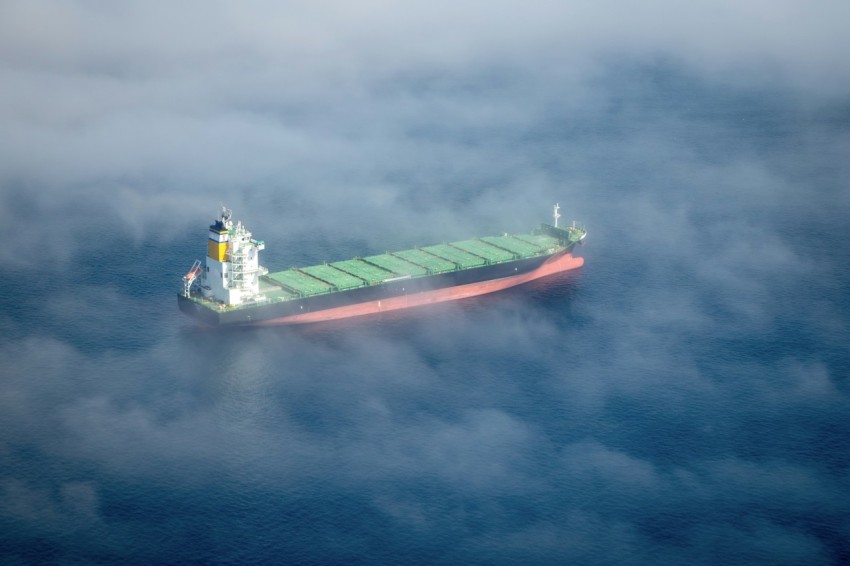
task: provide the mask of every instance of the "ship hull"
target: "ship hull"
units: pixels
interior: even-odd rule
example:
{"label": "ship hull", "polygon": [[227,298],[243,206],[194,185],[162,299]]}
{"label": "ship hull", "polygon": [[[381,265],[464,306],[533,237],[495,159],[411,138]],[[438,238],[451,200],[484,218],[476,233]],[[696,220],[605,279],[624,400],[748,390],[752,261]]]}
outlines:
{"label": "ship hull", "polygon": [[177,298],[182,311],[206,323],[214,325],[252,325],[257,326],[307,324],[369,315],[417,307],[492,293],[545,277],[581,267],[584,258],[571,256],[571,247],[559,253],[496,265],[416,279],[400,280],[385,284],[279,303],[253,306],[234,310],[215,311],[181,295]]}

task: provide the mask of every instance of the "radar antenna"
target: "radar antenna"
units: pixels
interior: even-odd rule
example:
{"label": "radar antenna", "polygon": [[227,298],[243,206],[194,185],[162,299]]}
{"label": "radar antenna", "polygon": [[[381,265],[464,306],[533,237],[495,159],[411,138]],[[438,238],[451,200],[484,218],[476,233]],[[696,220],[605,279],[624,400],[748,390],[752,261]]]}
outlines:
{"label": "radar antenna", "polygon": [[558,221],[561,216],[559,212],[560,207],[558,203],[556,203],[553,208],[554,227],[558,228]]}

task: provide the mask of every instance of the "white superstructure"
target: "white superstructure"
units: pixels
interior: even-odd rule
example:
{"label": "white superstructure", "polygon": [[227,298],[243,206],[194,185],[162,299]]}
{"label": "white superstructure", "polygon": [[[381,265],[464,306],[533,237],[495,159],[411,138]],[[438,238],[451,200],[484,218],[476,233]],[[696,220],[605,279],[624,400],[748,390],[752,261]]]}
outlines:
{"label": "white superstructure", "polygon": [[239,222],[233,223],[230,210],[222,207],[220,218],[210,227],[207,256],[200,283],[202,294],[207,298],[215,299],[229,306],[234,306],[261,299],[259,277],[269,271],[265,268],[259,265],[259,251],[264,250],[264,241],[252,239],[252,234]]}

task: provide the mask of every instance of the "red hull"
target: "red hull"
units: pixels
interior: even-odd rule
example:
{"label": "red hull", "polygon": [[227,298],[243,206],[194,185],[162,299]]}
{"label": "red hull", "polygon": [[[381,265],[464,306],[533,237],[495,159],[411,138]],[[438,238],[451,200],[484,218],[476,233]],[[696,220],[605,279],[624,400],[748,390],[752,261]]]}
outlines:
{"label": "red hull", "polygon": [[255,323],[263,326],[274,325],[311,323],[335,320],[403,309],[466,298],[499,291],[551,275],[578,268],[583,265],[584,260],[580,257],[574,257],[570,254],[563,254],[552,257],[535,270],[518,275],[497,279],[379,300],[360,303],[313,312],[287,316]]}

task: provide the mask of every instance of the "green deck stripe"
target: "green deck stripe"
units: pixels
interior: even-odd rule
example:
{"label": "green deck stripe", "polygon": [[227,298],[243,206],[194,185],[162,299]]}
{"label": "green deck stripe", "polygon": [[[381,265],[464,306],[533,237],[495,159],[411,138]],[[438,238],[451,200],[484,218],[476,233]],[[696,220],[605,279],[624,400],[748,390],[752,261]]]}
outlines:
{"label": "green deck stripe", "polygon": [[261,276],[259,281],[260,285],[260,293],[273,300],[278,298],[285,299],[291,299],[298,296],[298,292],[292,289],[287,288],[280,282],[270,279],[266,276]]}
{"label": "green deck stripe", "polygon": [[458,248],[453,247],[445,244],[441,244],[422,248],[423,250],[435,255],[442,257],[457,264],[464,269],[483,265],[487,262],[485,259]]}
{"label": "green deck stripe", "polygon": [[524,257],[528,257],[538,255],[543,249],[539,246],[508,236],[500,236],[496,237],[482,237],[481,240],[512,252]]}
{"label": "green deck stripe", "polygon": [[386,270],[368,263],[359,259],[355,259],[336,262],[329,265],[342,270],[366,281],[370,284],[374,284],[396,276],[392,271]]}
{"label": "green deck stripe", "polygon": [[403,259],[409,261],[426,268],[433,273],[440,273],[455,270],[456,268],[455,264],[449,261],[440,258],[418,249],[411,249],[398,252],[394,252],[394,255]]}
{"label": "green deck stripe", "polygon": [[364,261],[392,272],[396,276],[408,276],[412,277],[426,275],[427,269],[398,257],[390,254],[380,254],[382,255],[370,256],[362,259]]}
{"label": "green deck stripe", "polygon": [[557,247],[559,243],[557,239],[553,237],[545,235],[529,235],[524,234],[512,236],[515,238],[539,246],[544,249],[548,249],[553,247]]}
{"label": "green deck stripe", "polygon": [[268,296],[291,298],[298,296],[308,296],[380,283],[398,277],[418,277],[433,273],[443,273],[459,269],[468,269],[488,263],[509,261],[518,257],[528,257],[541,254],[559,246],[558,238],[545,234],[524,234],[504,236],[492,236],[442,244],[349,260],[271,273],[264,277],[267,283],[278,287],[263,290]]}
{"label": "green deck stripe", "polygon": [[281,284],[297,293],[304,294],[314,294],[326,292],[332,289],[332,286],[322,281],[320,281],[306,274],[296,270],[292,269],[280,272],[272,273],[266,276]]}
{"label": "green deck stripe", "polygon": [[486,243],[478,239],[473,239],[457,242],[453,242],[451,245],[488,259],[493,262],[500,262],[514,259],[514,254],[502,249]]}
{"label": "green deck stripe", "polygon": [[364,281],[352,275],[339,270],[329,265],[323,264],[301,268],[300,271],[326,282],[339,289],[348,289],[358,287],[363,285]]}

